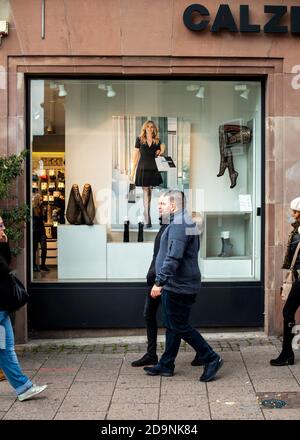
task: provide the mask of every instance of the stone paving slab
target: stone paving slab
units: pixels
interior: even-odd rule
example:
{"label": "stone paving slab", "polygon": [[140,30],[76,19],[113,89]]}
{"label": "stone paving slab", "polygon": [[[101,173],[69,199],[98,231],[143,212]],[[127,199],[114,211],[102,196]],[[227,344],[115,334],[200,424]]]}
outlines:
{"label": "stone paving slab", "polygon": [[177,380],[177,381],[168,380],[168,378],[163,378],[161,386],[161,395],[169,395],[178,396],[186,396],[206,394],[207,392],[206,385],[198,380],[188,381],[181,381]]}
{"label": "stone paving slab", "polygon": [[120,375],[116,384],[117,389],[121,389],[138,388],[142,387],[145,388],[159,388],[160,386],[160,382],[157,377],[145,375],[146,374],[139,375],[139,376],[131,374],[132,375]]}
{"label": "stone paving slab", "polygon": [[52,410],[39,410],[27,412],[26,411],[22,412],[19,411],[15,408],[14,408],[8,412],[3,418],[2,420],[53,420],[55,416],[56,412]]}
{"label": "stone paving slab", "polygon": [[117,404],[123,403],[125,404],[129,403],[142,404],[159,403],[159,394],[160,390],[159,387],[154,388],[126,388],[128,389],[116,388],[113,396],[112,403]]}
{"label": "stone paving slab", "polygon": [[299,389],[299,385],[296,380],[291,377],[286,377],[288,378],[281,378],[280,380],[276,379],[253,379],[252,382],[256,392],[269,392],[292,391],[298,391]]}
{"label": "stone paving slab", "polygon": [[209,407],[208,402],[204,402],[200,399],[195,399],[191,398],[189,399],[185,399],[184,402],[178,401],[179,402],[169,401],[161,401],[159,409],[159,420],[210,420],[210,411]]}
{"label": "stone paving slab", "polygon": [[263,410],[263,413],[266,420],[300,420],[300,409],[279,409],[271,410],[267,409],[269,410]]}
{"label": "stone paving slab", "polygon": [[87,369],[81,368],[78,373],[76,377],[76,382],[94,382],[98,381],[102,382],[103,381],[107,382],[114,381],[117,379],[119,371],[118,369],[113,369],[115,370],[109,369],[98,370],[92,369]]}
{"label": "stone paving slab", "polygon": [[111,396],[92,396],[94,397],[83,395],[70,395],[72,396],[67,395],[64,400],[60,408],[60,412],[69,412],[67,411],[76,412],[106,412],[110,404]]}
{"label": "stone paving slab", "polygon": [[1,412],[6,411],[8,411],[13,404],[14,404],[16,397],[14,396],[4,396],[0,395],[0,410]]}
{"label": "stone paving slab", "polygon": [[119,403],[112,403],[107,416],[107,420],[158,420],[158,411],[159,407],[158,404],[137,404],[133,403],[124,405]]}
{"label": "stone paving slab", "polygon": [[222,420],[226,419],[235,420],[263,420],[264,417],[260,409],[258,404],[249,404],[246,402],[241,403],[239,402],[235,404],[228,402],[227,404],[219,403],[210,403],[210,407],[212,418],[212,420]]}
{"label": "stone paving slab", "polygon": [[59,411],[54,418],[54,420],[105,420],[106,416],[106,412],[65,412]]}
{"label": "stone paving slab", "polygon": [[101,396],[111,396],[114,390],[115,386],[115,382],[74,382],[69,389],[68,396],[81,396],[81,395],[94,397]]}

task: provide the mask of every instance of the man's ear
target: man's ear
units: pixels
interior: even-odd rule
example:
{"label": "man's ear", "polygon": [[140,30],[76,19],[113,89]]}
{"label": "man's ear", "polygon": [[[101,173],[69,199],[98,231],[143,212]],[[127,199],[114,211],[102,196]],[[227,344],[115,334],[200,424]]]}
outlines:
{"label": "man's ear", "polygon": [[171,205],[171,211],[173,214],[176,210],[176,206],[175,202],[171,202],[170,207]]}

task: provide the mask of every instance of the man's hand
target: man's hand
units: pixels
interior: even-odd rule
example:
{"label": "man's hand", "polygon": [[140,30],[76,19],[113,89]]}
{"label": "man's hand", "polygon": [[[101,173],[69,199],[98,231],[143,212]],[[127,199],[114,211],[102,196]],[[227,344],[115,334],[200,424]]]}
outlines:
{"label": "man's hand", "polygon": [[155,298],[161,295],[161,293],[162,287],[157,287],[159,286],[154,285],[152,288],[150,295],[153,298]]}

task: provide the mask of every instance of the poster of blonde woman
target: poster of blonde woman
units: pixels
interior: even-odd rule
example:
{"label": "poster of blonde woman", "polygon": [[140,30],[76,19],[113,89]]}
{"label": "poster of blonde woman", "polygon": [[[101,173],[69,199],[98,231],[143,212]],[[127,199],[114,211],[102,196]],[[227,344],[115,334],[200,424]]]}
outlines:
{"label": "poster of blonde woman", "polygon": [[181,119],[172,117],[142,116],[114,116],[113,121],[113,179],[112,183],[113,199],[111,216],[112,220],[112,230],[122,230],[124,225],[124,219],[129,221],[131,229],[138,229],[138,223],[142,222],[146,231],[155,232],[159,226],[159,221],[156,202],[161,194],[168,189],[189,190],[190,134],[190,123]]}

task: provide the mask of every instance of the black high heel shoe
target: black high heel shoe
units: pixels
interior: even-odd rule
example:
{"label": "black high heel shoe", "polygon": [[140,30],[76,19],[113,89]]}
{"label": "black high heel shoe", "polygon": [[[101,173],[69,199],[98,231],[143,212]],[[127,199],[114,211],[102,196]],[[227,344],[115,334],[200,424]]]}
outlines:
{"label": "black high heel shoe", "polygon": [[294,365],[295,360],[294,359],[294,353],[292,354],[287,355],[282,352],[281,352],[279,356],[275,359],[270,360],[270,364],[273,366],[279,366]]}

